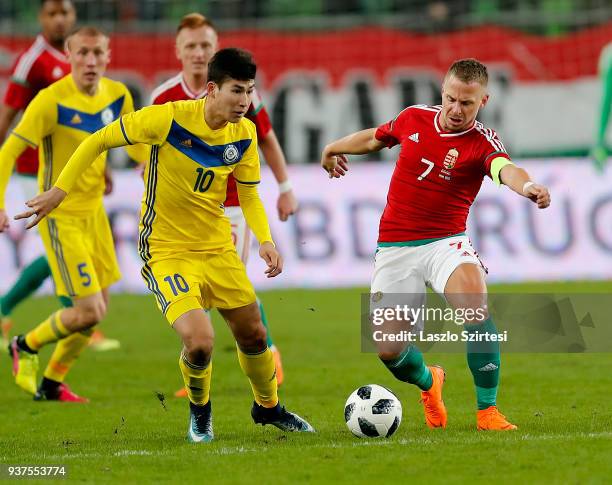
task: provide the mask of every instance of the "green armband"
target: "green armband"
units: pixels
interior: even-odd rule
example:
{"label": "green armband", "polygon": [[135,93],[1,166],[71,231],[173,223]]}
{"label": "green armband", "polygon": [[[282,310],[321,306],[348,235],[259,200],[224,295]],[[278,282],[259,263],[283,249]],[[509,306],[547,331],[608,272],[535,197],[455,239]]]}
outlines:
{"label": "green armband", "polygon": [[500,172],[503,167],[509,165],[514,165],[512,161],[505,157],[498,156],[492,160],[490,170],[492,179],[497,186],[500,186],[502,183],[500,179]]}

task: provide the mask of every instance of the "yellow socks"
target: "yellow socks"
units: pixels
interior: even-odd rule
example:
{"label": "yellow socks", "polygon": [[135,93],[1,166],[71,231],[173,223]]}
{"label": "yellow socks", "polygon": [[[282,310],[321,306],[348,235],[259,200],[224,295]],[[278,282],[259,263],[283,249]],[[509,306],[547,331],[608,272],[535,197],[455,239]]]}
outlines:
{"label": "yellow socks", "polygon": [[209,400],[209,396],[212,371],[212,361],[205,367],[195,365],[189,362],[184,353],[180,353],[179,364],[189,399],[193,403],[201,406],[206,404]]}
{"label": "yellow socks", "polygon": [[255,354],[246,354],[237,347],[238,358],[243,371],[250,381],[255,400],[260,405],[269,408],[276,406],[278,402],[276,371],[273,356],[269,348],[262,352]]}
{"label": "yellow socks", "polygon": [[60,317],[62,310],[59,310],[53,314],[25,336],[26,343],[32,350],[37,351],[45,345],[49,343],[52,343],[64,338],[71,333],[62,323]]}
{"label": "yellow socks", "polygon": [[43,375],[47,378],[57,382],[63,382],[66,375],[83,350],[88,346],[93,329],[89,329],[80,332],[76,332],[63,339],[58,342]]}

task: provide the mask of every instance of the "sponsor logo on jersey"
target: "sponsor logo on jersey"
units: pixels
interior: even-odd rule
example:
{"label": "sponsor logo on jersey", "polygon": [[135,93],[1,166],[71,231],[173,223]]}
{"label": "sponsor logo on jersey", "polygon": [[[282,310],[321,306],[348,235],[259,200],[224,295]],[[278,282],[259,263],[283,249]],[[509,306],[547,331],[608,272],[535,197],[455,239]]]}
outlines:
{"label": "sponsor logo on jersey", "polygon": [[239,152],[236,146],[232,144],[229,144],[225,149],[223,153],[223,159],[224,163],[229,164],[227,165],[232,164],[236,162],[238,160],[239,156]]}
{"label": "sponsor logo on jersey", "polygon": [[192,148],[192,140],[189,138],[178,143],[181,145],[188,148]]}
{"label": "sponsor logo on jersey", "polygon": [[62,77],[63,77],[64,73],[63,69],[59,66],[55,66],[53,70],[52,71],[52,76],[54,79],[58,79]]}
{"label": "sponsor logo on jersey", "polygon": [[416,143],[419,143],[419,133],[417,132],[418,133],[414,133],[408,137],[409,139],[410,140]]}
{"label": "sponsor logo on jersey", "polygon": [[101,113],[101,119],[103,124],[106,125],[110,124],[114,119],[115,117],[113,111],[109,108],[105,108]]}
{"label": "sponsor logo on jersey", "polygon": [[71,118],[70,123],[75,125],[78,124],[82,123],[82,120],[78,113],[75,113],[73,117]]}
{"label": "sponsor logo on jersey", "polygon": [[443,164],[445,168],[449,170],[453,168],[459,156],[459,152],[454,148],[451,148],[447,153],[444,160]]}

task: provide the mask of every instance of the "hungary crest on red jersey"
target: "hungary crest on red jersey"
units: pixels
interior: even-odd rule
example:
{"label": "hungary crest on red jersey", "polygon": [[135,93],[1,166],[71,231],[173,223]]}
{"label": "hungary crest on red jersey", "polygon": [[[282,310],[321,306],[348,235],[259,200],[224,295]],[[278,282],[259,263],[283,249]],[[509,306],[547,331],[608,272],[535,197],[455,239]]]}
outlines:
{"label": "hungary crest on red jersey", "polygon": [[459,153],[455,148],[451,148],[448,152],[445,157],[443,164],[445,168],[449,170],[453,168],[458,158],[459,154]]}

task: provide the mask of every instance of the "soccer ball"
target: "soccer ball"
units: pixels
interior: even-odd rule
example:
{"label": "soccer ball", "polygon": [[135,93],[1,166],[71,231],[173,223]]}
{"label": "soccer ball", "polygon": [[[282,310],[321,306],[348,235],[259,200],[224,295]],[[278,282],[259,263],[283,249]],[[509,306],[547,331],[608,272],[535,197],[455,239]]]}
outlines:
{"label": "soccer ball", "polygon": [[389,390],[376,384],[371,384],[360,387],[349,396],[346,402],[344,412],[345,421],[350,431],[356,436],[362,438],[388,437],[395,433],[401,423],[402,413],[401,401]]}

